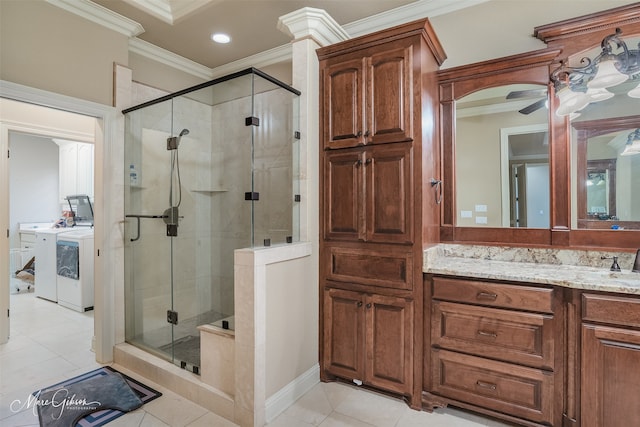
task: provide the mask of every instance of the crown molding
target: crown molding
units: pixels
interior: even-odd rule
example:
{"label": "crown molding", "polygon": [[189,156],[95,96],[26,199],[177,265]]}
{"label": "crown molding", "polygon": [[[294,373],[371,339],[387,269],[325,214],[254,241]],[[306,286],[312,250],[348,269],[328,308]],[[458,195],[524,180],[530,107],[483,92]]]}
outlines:
{"label": "crown molding", "polygon": [[[440,15],[486,2],[491,0],[458,0],[454,2],[447,0],[421,0],[407,5],[341,26],[324,10],[306,7],[280,17],[278,21],[278,29],[296,39],[310,37],[322,46],[328,45],[418,19]],[[292,50],[290,43],[212,69],[135,37],[144,32],[144,28],[139,24],[88,0],[45,0],[49,3],[125,35],[129,37],[129,51],[206,80],[250,67],[262,67],[291,60]],[[125,0],[139,7],[155,8],[156,14],[170,13],[170,0]],[[174,10],[174,16],[184,16],[212,0],[193,0],[188,7],[184,4],[180,10]],[[173,23],[174,17],[165,22]]]}
{"label": "crown molding", "polygon": [[127,3],[154,16],[159,19],[169,24],[173,24],[174,18],[169,0],[123,0]]}
{"label": "crown molding", "polygon": [[220,0],[123,0],[137,8],[147,12],[159,19],[171,25],[187,15],[213,2],[217,2]]}
{"label": "crown molding", "polygon": [[190,74],[207,80],[211,79],[212,72],[210,68],[195,62],[143,40],[134,37],[129,40],[129,52],[137,54],[172,67]]}
{"label": "crown molding", "polygon": [[419,19],[432,17],[442,15],[490,1],[490,0],[422,0],[387,11],[344,25],[343,27],[352,38],[378,31]]}
{"label": "crown molding", "polygon": [[316,41],[320,46],[325,46],[349,39],[349,35],[327,12],[322,9],[308,7],[304,7],[288,14],[284,15],[279,18],[277,28],[284,33],[289,35],[295,40],[309,37]]}
{"label": "crown molding", "polygon": [[134,37],[144,32],[144,28],[138,23],[109,10],[88,0],[45,0],[50,4],[89,20],[128,37]]}
{"label": "crown molding", "polygon": [[526,107],[535,101],[528,99],[529,100],[524,100],[505,102],[501,102],[488,105],[469,107],[460,106],[460,107],[456,109],[456,118],[462,118],[502,113],[515,112]]}
{"label": "crown molding", "polygon": [[290,60],[292,55],[292,48],[290,44],[280,46],[212,69],[140,39],[136,38],[129,39],[129,51],[157,62],[162,63],[180,71],[190,74],[196,77],[208,80],[222,76],[241,70],[252,67],[258,68]]}
{"label": "crown molding", "polygon": [[286,44],[239,60],[231,62],[221,66],[211,69],[212,78],[216,78],[251,67],[260,68],[279,63],[290,61],[292,57],[292,44]]}

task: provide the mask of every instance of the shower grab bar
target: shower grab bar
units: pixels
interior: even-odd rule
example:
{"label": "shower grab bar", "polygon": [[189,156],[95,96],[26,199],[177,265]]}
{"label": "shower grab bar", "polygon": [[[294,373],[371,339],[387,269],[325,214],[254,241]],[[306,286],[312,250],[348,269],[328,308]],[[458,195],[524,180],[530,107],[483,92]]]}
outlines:
{"label": "shower grab bar", "polygon": [[130,241],[132,242],[136,241],[140,239],[140,219],[143,218],[159,219],[168,218],[168,215],[146,215],[128,214],[130,215],[125,215],[125,217],[130,218],[136,218],[137,226],[137,233],[135,238],[131,238]]}

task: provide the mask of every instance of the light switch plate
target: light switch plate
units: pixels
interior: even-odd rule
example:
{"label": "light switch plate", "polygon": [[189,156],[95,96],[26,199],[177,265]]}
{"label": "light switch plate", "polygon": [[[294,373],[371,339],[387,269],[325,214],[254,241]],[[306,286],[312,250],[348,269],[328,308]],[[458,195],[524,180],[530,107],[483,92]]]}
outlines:
{"label": "light switch plate", "polygon": [[487,212],[487,205],[477,204],[479,205],[475,205],[475,211],[478,212]]}
{"label": "light switch plate", "polygon": [[472,211],[471,211],[464,210],[460,211],[460,217],[463,218],[472,218]]}
{"label": "light switch plate", "polygon": [[487,217],[483,216],[476,216],[475,221],[478,224],[487,224]]}

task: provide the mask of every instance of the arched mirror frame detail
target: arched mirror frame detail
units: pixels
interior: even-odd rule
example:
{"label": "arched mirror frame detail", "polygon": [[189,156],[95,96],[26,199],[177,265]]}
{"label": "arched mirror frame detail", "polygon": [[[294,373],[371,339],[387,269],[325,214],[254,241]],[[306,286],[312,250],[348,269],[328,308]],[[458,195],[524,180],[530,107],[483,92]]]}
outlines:
{"label": "arched mirror frame detail", "polygon": [[[534,36],[546,43],[547,49],[482,62],[439,71],[441,164],[443,188],[440,235],[441,242],[569,247],[628,249],[637,249],[640,230],[607,230],[571,229],[571,154],[570,147],[571,124],[568,118],[559,117],[553,113],[558,105],[553,86],[550,82],[549,73],[556,68],[561,60],[599,46],[603,38],[620,28],[625,36],[640,35],[640,8],[635,4],[534,28]],[[549,87],[550,135],[550,229],[456,227],[455,222],[455,101],[473,92],[483,89],[515,83],[545,84]]]}
{"label": "arched mirror frame detail", "polygon": [[[624,38],[640,35],[640,8],[638,2],[634,4],[620,7],[598,13],[537,27],[534,30],[534,36],[546,43],[549,48],[561,49],[561,53],[555,60],[554,69],[558,66],[559,62],[599,46],[603,38],[615,32],[615,28],[621,28]],[[572,229],[568,234],[568,239],[552,239],[554,243],[558,243],[575,247],[603,247],[621,249],[637,249],[640,236],[640,230],[612,230]],[[569,120],[560,118],[554,114],[552,118],[553,127],[556,131],[556,137],[561,138],[563,142],[555,141],[556,148],[563,147],[566,151],[565,156],[570,160],[570,146],[571,124]],[[556,169],[560,166],[557,162],[551,171],[552,178],[556,177],[555,184],[565,186],[567,197],[570,195],[571,185],[568,166],[563,170]],[[570,212],[567,206],[566,216],[570,220]]]}
{"label": "arched mirror frame detail", "polygon": [[[438,76],[440,91],[441,139],[443,195],[441,207],[441,229],[440,238],[442,242],[509,243],[547,245],[551,244],[551,234],[549,229],[520,228],[460,227],[455,224],[456,213],[455,180],[455,145],[456,101],[479,90],[512,84],[535,84],[550,87],[549,82],[550,65],[561,51],[554,49],[544,49],[535,51],[453,68],[439,71]],[[565,217],[559,222],[555,212],[559,209],[554,204],[553,194],[550,201],[552,226],[560,223],[564,230],[568,225]],[[551,148],[549,155],[550,169],[558,159]],[[553,132],[550,128],[550,141],[553,141]],[[553,190],[553,177],[550,177]]]}

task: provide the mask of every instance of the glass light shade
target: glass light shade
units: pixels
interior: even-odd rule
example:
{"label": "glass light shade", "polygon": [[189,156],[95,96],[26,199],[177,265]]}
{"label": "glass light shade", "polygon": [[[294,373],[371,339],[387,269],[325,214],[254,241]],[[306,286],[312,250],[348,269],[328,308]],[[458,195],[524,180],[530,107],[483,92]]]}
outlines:
{"label": "glass light shade", "polygon": [[611,92],[604,88],[598,89],[589,88],[586,92],[590,99],[590,102],[598,102],[603,101],[609,99],[615,95]]}
{"label": "glass light shade", "polygon": [[561,116],[565,116],[580,110],[590,103],[590,96],[586,93],[582,92],[572,91],[568,86],[559,91],[557,95],[559,99],[560,104],[556,112],[557,115]]}
{"label": "glass light shade", "polygon": [[638,86],[628,92],[628,96],[635,98],[640,98],[640,83]]}
{"label": "glass light shade", "polygon": [[594,89],[601,89],[611,87],[625,82],[628,78],[628,76],[620,72],[615,65],[615,61],[612,59],[602,61],[598,65],[598,69],[595,76],[587,84],[588,87]]}
{"label": "glass light shade", "polygon": [[640,154],[640,140],[635,140],[632,144],[628,144],[620,155],[623,156],[627,156],[636,155]]}
{"label": "glass light shade", "polygon": [[629,134],[628,140],[622,153],[621,152],[621,156],[625,156],[637,154],[640,154],[640,128]]}

